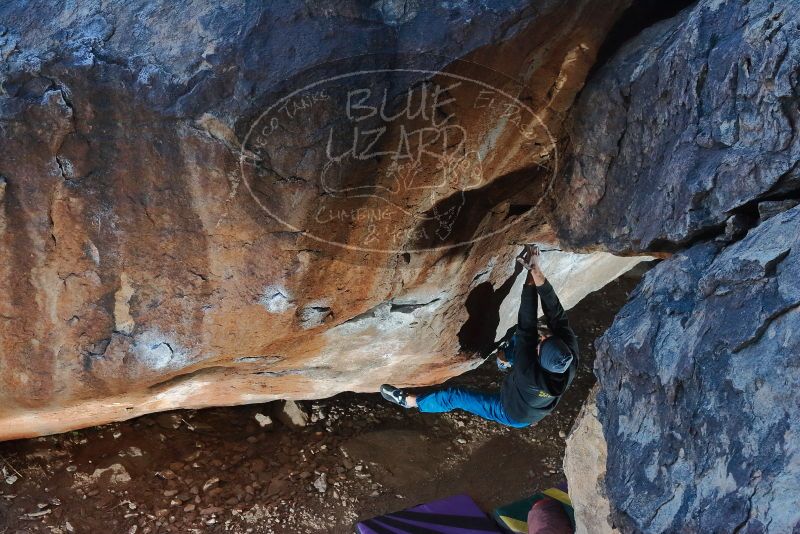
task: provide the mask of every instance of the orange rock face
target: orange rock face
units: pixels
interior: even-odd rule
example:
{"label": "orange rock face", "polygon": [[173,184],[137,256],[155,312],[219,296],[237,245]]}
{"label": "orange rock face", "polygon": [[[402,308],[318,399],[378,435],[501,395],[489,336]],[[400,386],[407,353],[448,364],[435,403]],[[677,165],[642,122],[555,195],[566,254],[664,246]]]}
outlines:
{"label": "orange rock face", "polygon": [[[558,167],[561,120],[581,87],[603,37],[628,2],[573,1],[550,5],[519,3],[492,11],[466,5],[397,11],[389,1],[368,9],[342,1],[328,11],[295,4],[221,11],[209,3],[192,12],[173,12],[158,4],[109,3],[99,12],[1,6],[0,54],[5,59],[0,75],[0,345],[0,440],[47,434],[168,409],[328,396],[344,390],[371,391],[385,381],[408,385],[432,384],[476,365],[475,353],[493,339],[520,241],[556,242],[543,216]],[[471,314],[465,304],[479,285],[488,289],[486,335],[458,336]],[[631,262],[627,260],[597,276],[614,276]]]}

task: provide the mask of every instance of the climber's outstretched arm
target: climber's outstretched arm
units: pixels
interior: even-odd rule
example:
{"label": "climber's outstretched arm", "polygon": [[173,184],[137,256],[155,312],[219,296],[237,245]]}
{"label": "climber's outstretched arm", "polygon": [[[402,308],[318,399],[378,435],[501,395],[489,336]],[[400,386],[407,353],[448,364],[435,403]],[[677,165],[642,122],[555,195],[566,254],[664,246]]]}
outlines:
{"label": "climber's outstretched arm", "polygon": [[562,340],[567,346],[574,356],[578,356],[578,340],[576,335],[569,323],[567,315],[560,302],[551,284],[547,280],[545,283],[538,287],[538,292],[541,298],[543,311],[545,316],[548,327],[552,335]]}
{"label": "climber's outstretched arm", "polygon": [[527,246],[518,260],[523,267],[529,270],[525,284],[523,288],[518,315],[517,329],[515,333],[514,354],[507,359],[514,362],[515,369],[527,369],[537,353],[537,347],[539,343],[539,337],[537,325],[538,313],[538,295],[535,280],[532,276],[529,267],[533,251],[531,246]]}
{"label": "climber's outstretched arm", "polygon": [[[552,286],[546,278],[541,269],[540,262],[540,251],[537,245],[526,245],[525,253],[518,260],[528,271],[528,279],[526,283],[526,288],[531,284],[536,286],[536,291],[542,300],[542,307],[550,332],[556,337],[560,338],[569,348],[573,355],[577,356],[578,350],[577,337],[570,326],[567,316]],[[534,327],[538,310],[534,309]]]}

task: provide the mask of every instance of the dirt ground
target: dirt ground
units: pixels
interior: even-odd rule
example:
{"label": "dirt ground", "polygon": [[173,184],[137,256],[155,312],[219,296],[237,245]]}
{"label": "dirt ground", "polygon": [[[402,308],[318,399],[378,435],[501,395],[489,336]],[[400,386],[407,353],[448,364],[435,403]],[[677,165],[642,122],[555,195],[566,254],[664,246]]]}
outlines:
{"label": "dirt ground", "polygon": [[[0,478],[0,533],[175,533],[194,532],[271,533],[353,533],[355,521],[458,493],[470,494],[485,511],[563,481],[561,465],[566,435],[592,384],[593,340],[605,330],[639,279],[636,275],[625,276],[586,298],[568,314],[581,342],[581,363],[577,378],[554,414],[530,429],[508,429],[463,413],[423,414],[389,405],[376,394],[342,394],[329,399],[301,403],[312,416],[309,426],[293,430],[278,422],[266,430],[257,423],[256,414],[273,415],[274,405],[259,405],[154,414],[123,422],[49,437],[0,443],[0,461],[4,476]],[[453,379],[449,383],[485,388],[499,388],[502,377],[490,360],[474,371]]]}

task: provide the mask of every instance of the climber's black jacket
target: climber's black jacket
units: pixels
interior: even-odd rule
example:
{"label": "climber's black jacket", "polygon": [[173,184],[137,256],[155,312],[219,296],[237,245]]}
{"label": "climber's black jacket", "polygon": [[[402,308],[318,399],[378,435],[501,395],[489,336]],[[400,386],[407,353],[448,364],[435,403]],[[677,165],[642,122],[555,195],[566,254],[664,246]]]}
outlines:
{"label": "climber's black jacket", "polygon": [[[537,422],[553,411],[559,401],[561,396],[574,378],[578,363],[578,346],[577,337],[570,326],[565,311],[548,280],[542,286],[524,285],[518,317],[512,370],[503,383],[501,393],[503,405],[508,416],[519,422]],[[567,372],[560,374],[554,374],[545,370],[539,365],[537,348],[540,341],[537,329],[537,317],[538,309],[537,288],[547,324],[552,335],[561,339],[573,354],[573,360]]]}

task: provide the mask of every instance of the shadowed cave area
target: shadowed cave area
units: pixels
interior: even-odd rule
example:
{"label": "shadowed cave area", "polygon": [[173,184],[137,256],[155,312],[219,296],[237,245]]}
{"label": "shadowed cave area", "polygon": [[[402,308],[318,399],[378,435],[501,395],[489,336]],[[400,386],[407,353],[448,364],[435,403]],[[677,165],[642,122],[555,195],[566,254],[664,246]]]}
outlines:
{"label": "shadowed cave area", "polygon": [[470,293],[465,302],[466,308],[469,315],[467,320],[457,334],[461,350],[468,352],[485,352],[493,347],[495,343],[497,331],[500,324],[500,306],[510,293],[515,281],[522,271],[522,266],[515,267],[514,274],[495,290],[489,282],[484,282],[477,285]]}

